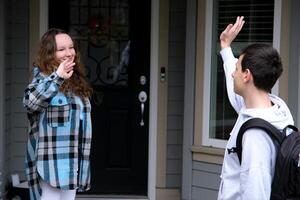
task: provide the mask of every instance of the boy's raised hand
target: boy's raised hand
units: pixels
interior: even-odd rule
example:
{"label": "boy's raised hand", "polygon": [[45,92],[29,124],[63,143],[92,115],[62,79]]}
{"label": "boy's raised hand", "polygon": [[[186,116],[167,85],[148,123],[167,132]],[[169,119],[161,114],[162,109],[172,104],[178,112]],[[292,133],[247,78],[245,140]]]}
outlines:
{"label": "boy's raised hand", "polygon": [[243,16],[238,16],[236,20],[235,24],[229,24],[226,28],[221,34],[220,37],[220,41],[221,49],[228,47],[230,47],[230,46],[232,42],[236,37],[241,30],[245,22]]}

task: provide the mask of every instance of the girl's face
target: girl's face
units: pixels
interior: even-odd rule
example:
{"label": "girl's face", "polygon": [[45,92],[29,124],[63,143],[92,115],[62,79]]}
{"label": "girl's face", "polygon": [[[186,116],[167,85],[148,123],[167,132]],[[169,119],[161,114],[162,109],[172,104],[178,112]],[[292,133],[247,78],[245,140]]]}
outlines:
{"label": "girl's face", "polygon": [[55,36],[56,44],[57,49],[56,50],[55,56],[56,60],[60,63],[64,61],[64,60],[68,60],[73,62],[75,58],[76,53],[75,51],[73,42],[70,36],[66,34],[59,34]]}

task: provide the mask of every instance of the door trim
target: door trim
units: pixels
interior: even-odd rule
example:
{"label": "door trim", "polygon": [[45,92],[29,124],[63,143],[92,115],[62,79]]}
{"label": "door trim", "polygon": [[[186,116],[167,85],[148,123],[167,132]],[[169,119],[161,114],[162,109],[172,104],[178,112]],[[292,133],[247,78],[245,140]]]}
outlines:
{"label": "door trim", "polygon": [[159,60],[158,62],[159,54],[159,12],[159,0],[151,0],[151,27],[150,42],[151,40],[150,49],[150,86],[149,119],[149,153],[148,160],[149,158],[148,167],[148,194],[149,200],[156,200],[156,179],[157,171],[156,173],[157,159],[157,127],[158,123],[157,119],[158,109],[158,72]]}
{"label": "door trim", "polygon": [[[151,17],[150,54],[150,83],[149,122],[149,143],[148,170],[148,200],[156,200],[156,192],[155,188],[156,184],[156,178],[157,140],[157,122],[158,96],[158,74],[159,42],[159,7],[159,0],[151,0]],[[47,30],[48,24],[48,0],[43,0],[39,1],[35,0],[30,0],[32,6],[32,2],[39,4],[39,12],[33,13],[39,20],[39,28],[33,31],[39,31],[39,33],[34,32],[30,32],[30,35],[37,35],[41,36]],[[124,195],[125,199],[118,198],[118,200],[129,200]],[[97,196],[91,195],[92,198]],[[114,198],[106,198],[112,200]],[[30,46],[31,49],[35,47]],[[30,43],[31,45],[34,43]],[[91,199],[90,197],[87,199]]]}

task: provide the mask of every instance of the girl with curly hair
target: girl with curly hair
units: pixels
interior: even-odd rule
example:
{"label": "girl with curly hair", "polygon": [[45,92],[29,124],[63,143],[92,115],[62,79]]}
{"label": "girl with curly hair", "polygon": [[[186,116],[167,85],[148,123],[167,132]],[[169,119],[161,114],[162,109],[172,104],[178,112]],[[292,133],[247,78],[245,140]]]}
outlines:
{"label": "girl with curly hair", "polygon": [[30,198],[33,200],[38,199],[47,200],[45,199],[57,200],[61,199],[68,200],[75,199],[76,191],[87,191],[90,187],[90,162],[89,158],[90,154],[92,134],[91,117],[91,105],[89,100],[92,90],[85,78],[85,70],[80,61],[80,56],[74,41],[66,31],[54,28],[49,30],[42,36],[33,69],[33,78],[31,82],[27,87],[24,94],[23,103],[27,111],[30,127],[26,158],[26,175],[28,180],[30,192]]}

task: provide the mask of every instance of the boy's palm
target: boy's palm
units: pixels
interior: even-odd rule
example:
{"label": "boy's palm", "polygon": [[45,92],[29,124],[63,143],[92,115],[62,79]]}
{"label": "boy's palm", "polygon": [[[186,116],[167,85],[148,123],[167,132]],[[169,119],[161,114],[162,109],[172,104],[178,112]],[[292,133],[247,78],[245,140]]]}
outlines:
{"label": "boy's palm", "polygon": [[242,17],[237,17],[236,21],[234,25],[233,24],[229,24],[223,32],[221,33],[220,38],[221,47],[222,49],[228,47],[229,47],[232,42],[236,37],[241,30],[245,22],[243,19],[244,19],[243,15]]}

